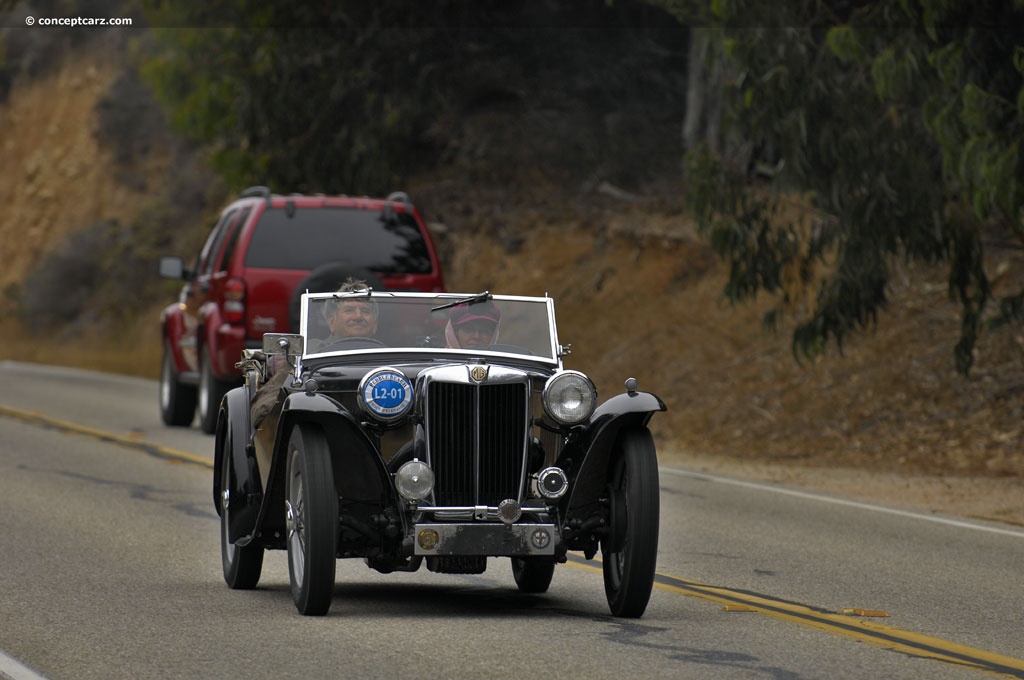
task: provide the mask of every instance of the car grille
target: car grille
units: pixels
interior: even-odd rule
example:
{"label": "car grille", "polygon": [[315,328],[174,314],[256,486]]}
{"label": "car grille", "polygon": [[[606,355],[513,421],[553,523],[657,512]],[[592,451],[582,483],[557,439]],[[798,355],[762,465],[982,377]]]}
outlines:
{"label": "car grille", "polygon": [[526,387],[525,383],[465,384],[432,382],[429,387],[427,413],[427,431],[430,463],[435,475],[435,503],[439,506],[496,506],[504,499],[522,500],[525,440],[528,429],[526,421]]}

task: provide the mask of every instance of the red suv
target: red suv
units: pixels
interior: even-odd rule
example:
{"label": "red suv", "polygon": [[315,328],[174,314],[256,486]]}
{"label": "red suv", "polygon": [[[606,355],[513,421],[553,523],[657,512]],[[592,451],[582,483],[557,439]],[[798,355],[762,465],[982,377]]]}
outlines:
{"label": "red suv", "polygon": [[214,433],[219,403],[226,390],[241,383],[241,372],[235,367],[244,348],[261,348],[264,332],[297,332],[298,297],[303,291],[322,292],[334,290],[350,276],[367,281],[374,289],[444,292],[443,276],[435,247],[421,215],[404,193],[396,192],[383,199],[342,196],[272,194],[266,187],[251,187],[223,211],[191,269],[187,269],[181,257],[163,257],[160,261],[161,277],[185,280],[178,302],[165,308],[160,316],[164,348],[158,401],[165,425],[190,426],[198,406],[200,425],[205,433]]}

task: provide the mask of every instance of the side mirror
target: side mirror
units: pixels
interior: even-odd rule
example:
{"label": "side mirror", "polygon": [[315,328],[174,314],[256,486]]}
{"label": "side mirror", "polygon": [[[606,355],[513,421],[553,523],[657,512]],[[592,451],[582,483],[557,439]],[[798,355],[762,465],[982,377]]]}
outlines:
{"label": "side mirror", "polygon": [[160,258],[159,263],[159,273],[162,278],[173,279],[179,280],[184,279],[186,274],[182,257],[172,256],[165,256]]}
{"label": "side mirror", "polygon": [[263,352],[268,355],[284,355],[288,357],[301,356],[304,351],[304,336],[297,334],[266,333],[263,337]]}

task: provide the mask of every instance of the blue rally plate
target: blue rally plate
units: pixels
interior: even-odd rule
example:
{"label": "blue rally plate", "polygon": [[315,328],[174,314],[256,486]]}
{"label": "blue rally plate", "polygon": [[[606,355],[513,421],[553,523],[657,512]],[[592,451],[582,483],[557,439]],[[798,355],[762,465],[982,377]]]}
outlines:
{"label": "blue rally plate", "polygon": [[388,420],[397,418],[405,414],[410,408],[412,401],[412,386],[402,373],[393,369],[380,369],[367,375],[363,380],[360,386],[360,394],[362,402],[370,413],[381,419]]}

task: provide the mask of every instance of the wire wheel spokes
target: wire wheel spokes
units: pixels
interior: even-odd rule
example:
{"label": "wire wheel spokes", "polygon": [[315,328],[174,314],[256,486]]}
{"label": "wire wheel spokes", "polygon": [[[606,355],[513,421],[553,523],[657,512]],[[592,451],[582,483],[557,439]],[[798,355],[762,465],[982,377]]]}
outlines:
{"label": "wire wheel spokes", "polygon": [[339,526],[337,493],[335,487],[329,446],[322,429],[312,424],[299,424],[293,432],[288,445],[286,506],[287,546],[289,557],[289,569],[293,599],[299,612],[306,615],[323,615],[329,610],[333,594],[337,554],[337,538]]}
{"label": "wire wheel spokes", "polygon": [[286,517],[288,552],[293,574],[301,587],[301,578],[305,572],[305,558],[306,548],[305,529],[302,518],[304,507],[302,481],[301,473],[297,473],[289,479],[288,501],[286,499]]}

